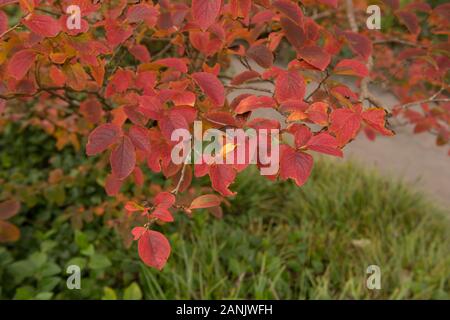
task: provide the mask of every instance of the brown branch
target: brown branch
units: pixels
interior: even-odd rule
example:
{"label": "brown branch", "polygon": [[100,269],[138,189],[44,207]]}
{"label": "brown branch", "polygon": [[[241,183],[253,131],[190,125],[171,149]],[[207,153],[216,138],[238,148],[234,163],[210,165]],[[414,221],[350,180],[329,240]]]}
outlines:
{"label": "brown branch", "polygon": [[273,94],[273,90],[269,89],[267,89],[251,86],[241,86],[243,87],[238,86],[228,85],[223,86],[228,89],[237,90],[251,90],[264,92]]}
{"label": "brown branch", "polygon": [[[180,178],[176,186],[171,192],[172,194],[176,195],[178,193],[182,183],[184,180],[185,172],[187,165],[186,160],[183,164],[182,170],[181,171]],[[190,153],[189,153],[188,157],[190,157]]]}
{"label": "brown branch", "polygon": [[0,39],[7,34],[12,31],[19,27],[21,24],[21,22],[18,23],[5,31],[1,34],[0,35]]}
{"label": "brown branch", "polygon": [[401,44],[409,46],[422,48],[426,50],[427,46],[412,42],[396,38],[391,38],[393,39],[389,39],[375,40],[372,42],[374,45],[378,45],[390,43],[394,43]]}
{"label": "brown branch", "polygon": [[319,90],[324,83],[330,76],[327,69],[326,73],[327,72],[326,76],[321,80],[315,90],[314,90],[303,100],[307,101]]}
{"label": "brown branch", "polygon": [[358,32],[358,27],[356,23],[355,14],[352,0],[346,0],[346,8],[347,18],[350,25],[351,30],[354,32]]}
{"label": "brown branch", "polygon": [[429,103],[446,102],[450,102],[450,98],[427,98],[429,99],[420,100],[403,104],[397,107],[401,108],[406,109],[415,105],[421,104],[424,103]]}

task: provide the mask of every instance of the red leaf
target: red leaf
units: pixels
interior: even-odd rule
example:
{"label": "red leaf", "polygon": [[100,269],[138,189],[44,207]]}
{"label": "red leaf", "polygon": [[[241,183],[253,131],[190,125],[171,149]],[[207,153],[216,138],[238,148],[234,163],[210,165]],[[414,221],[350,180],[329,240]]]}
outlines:
{"label": "red leaf", "polygon": [[146,209],[145,208],[139,205],[136,202],[130,201],[125,204],[125,209],[130,212],[142,211]]}
{"label": "red leaf", "polygon": [[110,123],[101,125],[95,129],[91,132],[88,138],[88,142],[86,146],[86,154],[89,156],[95,155],[102,152],[108,148],[108,147],[117,142],[121,134],[121,129],[117,125]]}
{"label": "red leaf", "polygon": [[158,232],[150,230],[148,230],[140,236],[138,243],[138,252],[140,257],[145,264],[156,269],[161,270],[166,263],[171,251],[170,245],[166,237],[162,234]]}
{"label": "red leaf", "polygon": [[173,216],[172,215],[169,210],[165,208],[157,207],[152,213],[150,216],[150,217],[154,217],[164,222],[173,222],[174,220]]}
{"label": "red leaf", "polygon": [[113,174],[109,174],[106,179],[105,182],[105,189],[108,196],[113,196],[119,193],[120,189],[122,185],[123,181],[116,178]]}
{"label": "red leaf", "polygon": [[254,95],[247,97],[240,101],[235,110],[236,114],[240,114],[259,108],[272,108],[276,106],[276,104],[273,98],[268,96],[252,96]]}
{"label": "red leaf", "polygon": [[299,56],[311,65],[322,71],[327,67],[331,60],[331,56],[324,50],[322,48],[315,45],[306,46],[302,47],[297,50]]}
{"label": "red leaf", "polygon": [[134,228],[133,228],[131,232],[134,237],[134,240],[138,240],[147,230],[146,228],[142,227],[136,227]]}
{"label": "red leaf", "polygon": [[7,73],[16,79],[19,80],[23,78],[34,63],[36,57],[36,53],[29,49],[25,49],[19,51],[14,54],[8,64]]}
{"label": "red leaf", "polygon": [[17,241],[20,237],[20,230],[13,224],[6,221],[4,221],[0,220],[0,243],[7,242],[13,242]]}
{"label": "red leaf", "polygon": [[276,78],[275,87],[275,96],[279,103],[282,103],[291,100],[303,100],[305,93],[305,85],[303,77],[301,77],[297,71],[293,70],[291,71],[283,72]]}
{"label": "red leaf", "polygon": [[182,129],[189,130],[189,126],[188,123],[184,117],[180,114],[176,112],[169,112],[167,116],[164,116],[160,121],[159,119],[158,124],[161,130],[161,132],[166,139],[170,141],[171,139],[172,133],[177,129]]}
{"label": "red leaf", "polygon": [[154,199],[154,205],[160,208],[168,209],[168,208],[172,207],[175,202],[175,197],[172,193],[166,192],[160,192]]}
{"label": "red leaf", "polygon": [[307,180],[311,172],[313,165],[313,160],[312,156],[306,153],[300,151],[296,151],[292,148],[283,144],[283,148],[281,149],[280,164],[280,177],[283,179],[292,178],[298,186],[302,186]]}
{"label": "red leaf", "polygon": [[213,164],[209,169],[209,173],[213,188],[217,191],[221,193],[222,195],[227,196],[235,195],[237,193],[230,191],[229,186],[234,180],[236,176],[236,172],[232,166],[233,165],[219,164]]}
{"label": "red leaf", "polygon": [[161,119],[163,110],[162,105],[158,98],[149,96],[141,96],[137,99],[139,99],[139,110],[140,112],[154,120],[159,120]]}
{"label": "red leaf", "polygon": [[314,136],[307,142],[306,147],[310,150],[339,157],[343,157],[343,153],[339,148],[336,138],[327,133],[323,132]]}
{"label": "red leaf", "polygon": [[54,37],[58,35],[61,30],[61,26],[58,20],[46,15],[40,15],[33,13],[23,19],[22,23],[30,29],[30,30],[39,35],[45,37]]}
{"label": "red leaf", "polygon": [[372,44],[368,37],[364,35],[353,32],[347,31],[342,33],[347,40],[351,50],[357,54],[361,56],[366,60],[368,59],[372,52]]}
{"label": "red leaf", "polygon": [[134,146],[138,149],[142,150],[146,152],[150,152],[151,147],[149,133],[147,129],[139,126],[133,125],[130,129],[128,134]]}
{"label": "red leaf", "polygon": [[6,14],[2,11],[0,9],[0,34],[3,34],[8,28],[8,18]]}
{"label": "red leaf", "polygon": [[192,0],[192,15],[194,20],[200,27],[203,31],[207,29],[215,22],[220,11],[221,5],[221,0]]}
{"label": "red leaf", "polygon": [[257,64],[264,68],[268,68],[272,66],[274,57],[272,53],[266,46],[262,45],[252,45],[247,51],[247,56],[254,60]]}
{"label": "red leaf", "polygon": [[320,102],[315,102],[308,107],[307,113],[309,120],[316,124],[323,125],[327,125],[328,121],[328,106],[326,103]]}
{"label": "red leaf", "polygon": [[88,121],[92,123],[96,123],[100,122],[103,112],[102,106],[100,102],[97,100],[93,99],[89,99],[84,101],[80,104],[80,112]]}
{"label": "red leaf", "polygon": [[357,76],[364,77],[368,76],[369,73],[367,68],[366,65],[357,60],[353,59],[344,59],[340,61],[339,61],[337,65],[335,66],[334,71],[335,74],[348,75],[353,75]]}
{"label": "red leaf", "polygon": [[137,22],[144,21],[148,24],[146,25],[152,26],[156,20],[158,14],[158,10],[150,5],[145,3],[141,3],[129,7],[127,11],[127,21],[131,23],[135,23]]}
{"label": "red leaf", "polygon": [[272,3],[273,6],[279,11],[289,18],[298,25],[302,27],[303,27],[303,13],[298,5],[294,2],[286,0],[277,0]]}
{"label": "red leaf", "polygon": [[395,12],[395,13],[399,19],[403,24],[405,24],[408,29],[412,34],[416,34],[420,33],[420,30],[419,21],[416,15],[413,13],[409,11],[403,10],[399,10]]}
{"label": "red leaf", "polygon": [[312,136],[311,130],[306,126],[301,124],[295,123],[290,125],[287,129],[288,132],[294,135],[294,140],[296,148],[300,148],[304,147],[311,138]]}
{"label": "red leaf", "polygon": [[19,212],[20,208],[20,204],[18,201],[14,200],[7,200],[0,203],[0,220],[5,220],[15,215]]}
{"label": "red leaf", "polygon": [[185,59],[175,58],[165,58],[155,61],[154,63],[164,66],[169,67],[167,68],[172,68],[182,73],[186,73],[188,71]]}
{"label": "red leaf", "polygon": [[136,163],[136,156],[135,149],[129,137],[124,136],[121,141],[111,153],[110,161],[112,169],[113,174],[118,178],[116,179],[122,180],[129,176],[132,173]]}
{"label": "red leaf", "polygon": [[281,25],[285,33],[285,35],[290,44],[297,50],[297,52],[302,48],[305,43],[306,39],[306,34],[303,28],[298,25],[288,18],[282,17],[280,20]]}
{"label": "red leaf", "polygon": [[361,108],[357,106],[356,111],[351,109],[336,109],[331,112],[331,124],[329,128],[330,132],[332,132],[336,135],[337,141],[340,146],[345,145],[349,141],[355,137],[360,127],[361,121]]}
{"label": "red leaf", "polygon": [[133,29],[128,24],[121,23],[117,20],[111,19],[106,19],[105,25],[106,37],[109,45],[113,48],[122,43],[130,37],[133,33]]}
{"label": "red leaf", "polygon": [[151,58],[148,49],[144,45],[138,44],[129,48],[130,53],[138,60],[143,63],[149,62]]}
{"label": "red leaf", "polygon": [[49,75],[55,86],[62,86],[65,84],[66,80],[66,76],[57,66],[53,65],[50,68]]}
{"label": "red leaf", "polygon": [[193,74],[192,73],[192,77],[200,87],[205,94],[209,98],[210,98],[213,103],[218,106],[223,106],[225,99],[225,90],[223,85],[218,78],[214,75],[210,73],[204,72],[198,72]]}
{"label": "red leaf", "polygon": [[212,194],[206,194],[208,195],[203,195],[198,197],[193,200],[189,208],[190,209],[197,209],[213,207],[219,206],[221,202],[221,198],[216,195]]}
{"label": "red leaf", "polygon": [[249,80],[254,79],[260,77],[260,75],[258,72],[251,70],[247,70],[237,75],[232,79],[231,84],[232,85],[238,85],[243,83]]}
{"label": "red leaf", "polygon": [[370,108],[362,113],[362,119],[371,127],[375,130],[382,134],[387,136],[391,136],[395,133],[391,130],[386,128],[386,119],[387,113],[385,109],[381,108]]}
{"label": "red leaf", "polygon": [[141,169],[140,169],[137,165],[133,171],[133,176],[135,184],[141,187],[144,183],[144,175]]}

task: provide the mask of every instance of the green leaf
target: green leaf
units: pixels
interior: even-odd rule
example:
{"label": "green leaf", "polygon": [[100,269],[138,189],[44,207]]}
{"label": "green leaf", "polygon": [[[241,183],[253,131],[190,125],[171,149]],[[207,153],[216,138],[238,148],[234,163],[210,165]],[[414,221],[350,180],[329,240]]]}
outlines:
{"label": "green leaf", "polygon": [[57,277],[49,277],[45,278],[39,282],[39,291],[46,292],[52,291],[60,282],[61,280],[61,278]]}
{"label": "green leaf", "polygon": [[10,273],[14,278],[15,283],[17,283],[17,284],[21,282],[26,278],[34,274],[34,273],[36,269],[34,265],[29,262],[29,260],[21,260],[16,262],[9,265],[7,270],[8,270],[9,275]]}
{"label": "green leaf", "polygon": [[104,293],[102,299],[103,300],[117,300],[117,296],[115,292],[112,288],[108,287],[104,287],[103,289]]}
{"label": "green leaf", "polygon": [[124,300],[141,300],[142,298],[142,294],[141,290],[139,286],[136,282],[133,282],[132,284],[125,289],[123,297]]}
{"label": "green leaf", "polygon": [[79,249],[82,250],[86,249],[89,245],[89,241],[87,235],[84,233],[78,230],[75,230],[75,242]]}
{"label": "green leaf", "polygon": [[49,300],[53,297],[53,293],[51,292],[41,292],[35,296],[34,299],[39,300]]}
{"label": "green leaf", "polygon": [[16,300],[25,300],[32,299],[34,296],[34,288],[33,288],[30,286],[24,286],[16,289],[15,295],[14,298]]}
{"label": "green leaf", "polygon": [[111,262],[108,258],[107,256],[100,254],[93,254],[95,255],[91,256],[89,263],[89,267],[92,269],[96,270],[100,269],[104,269],[110,266],[111,266]]}

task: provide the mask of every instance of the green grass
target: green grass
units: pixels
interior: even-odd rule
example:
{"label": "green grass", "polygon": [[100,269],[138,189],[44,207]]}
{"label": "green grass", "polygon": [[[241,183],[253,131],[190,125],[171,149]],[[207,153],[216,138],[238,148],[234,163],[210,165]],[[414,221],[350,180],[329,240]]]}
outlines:
{"label": "green grass", "polygon": [[[383,298],[450,299],[450,230],[449,215],[441,211],[422,196],[400,183],[390,181],[353,164],[319,161],[315,166],[311,179],[301,189],[290,183],[272,183],[251,170],[243,174],[233,187],[239,194],[225,211],[224,219],[218,220],[204,212],[198,213],[190,220],[179,215],[175,224],[164,228],[166,234],[171,234],[172,254],[164,270],[160,272],[142,265],[140,283],[146,299],[326,299]],[[366,267],[374,263],[381,268],[381,290],[367,290],[366,285]]]}

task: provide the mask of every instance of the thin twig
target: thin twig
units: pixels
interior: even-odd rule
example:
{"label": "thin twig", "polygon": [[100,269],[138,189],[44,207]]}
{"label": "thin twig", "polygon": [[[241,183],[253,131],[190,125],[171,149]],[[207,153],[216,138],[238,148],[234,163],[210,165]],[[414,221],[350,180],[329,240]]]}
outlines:
{"label": "thin twig", "polygon": [[224,87],[228,89],[237,90],[251,90],[264,92],[273,94],[273,90],[269,89],[267,89],[251,86],[239,86],[225,85]]}
{"label": "thin twig", "polygon": [[[182,168],[180,178],[176,186],[171,192],[172,194],[176,195],[178,193],[182,183],[184,180],[185,172],[187,165],[186,161],[185,161]],[[190,157],[190,152],[189,155]]]}
{"label": "thin twig", "polygon": [[327,71],[327,73],[325,77],[321,80],[315,90],[310,93],[305,99],[305,101],[307,101],[320,89],[323,84],[330,76],[330,75],[327,70],[326,73]]}

